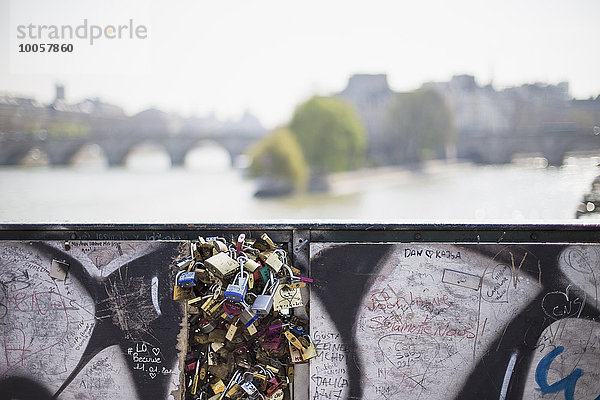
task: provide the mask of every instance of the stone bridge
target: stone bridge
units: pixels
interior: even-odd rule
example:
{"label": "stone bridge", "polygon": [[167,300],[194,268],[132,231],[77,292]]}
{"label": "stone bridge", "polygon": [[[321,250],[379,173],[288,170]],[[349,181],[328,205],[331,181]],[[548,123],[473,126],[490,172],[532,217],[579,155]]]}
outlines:
{"label": "stone bridge", "polygon": [[95,134],[84,137],[46,137],[42,135],[6,133],[0,133],[0,165],[18,165],[24,157],[32,150],[36,149],[47,155],[50,165],[68,165],[76,154],[86,146],[96,145],[101,148],[110,166],[116,166],[123,165],[128,155],[137,147],[143,144],[152,144],[163,148],[169,155],[173,166],[183,165],[187,152],[207,142],[214,143],[225,149],[230,155],[232,162],[239,156],[247,152],[250,146],[260,138],[263,132],[236,130],[200,134],[196,133],[182,133],[170,136],[166,135],[159,136],[153,135],[132,134],[128,135]]}
{"label": "stone bridge", "polygon": [[[67,165],[82,148],[94,144],[101,148],[110,166],[123,165],[128,155],[138,146],[149,143],[161,147],[169,154],[173,166],[182,165],[188,152],[206,142],[216,143],[228,152],[233,162],[237,157],[247,152],[250,146],[262,136],[264,132],[230,130],[207,133],[182,133],[175,135],[153,135],[131,134],[125,135],[103,134],[93,134],[86,137],[47,137],[31,134],[0,133],[0,165],[18,165],[31,150],[37,149],[47,155],[51,165]],[[590,130],[583,130],[567,125],[528,134],[483,134],[479,132],[463,132],[459,137],[457,145],[457,156],[461,159],[465,159],[480,163],[491,164],[509,163],[516,154],[525,154],[542,156],[548,160],[548,165],[561,166],[565,157],[569,153],[581,154],[600,153],[600,136],[596,135]]]}
{"label": "stone bridge", "polygon": [[466,132],[459,136],[457,147],[457,156],[462,159],[466,159],[485,164],[494,164],[509,163],[515,155],[520,154],[536,155],[544,157],[550,166],[561,166],[565,158],[569,153],[576,154],[590,154],[594,153],[600,155],[600,136],[594,134],[592,130],[583,130],[569,124],[561,127],[552,126],[552,129],[546,129],[531,133],[505,135],[499,134],[489,134],[483,135],[476,132]]}

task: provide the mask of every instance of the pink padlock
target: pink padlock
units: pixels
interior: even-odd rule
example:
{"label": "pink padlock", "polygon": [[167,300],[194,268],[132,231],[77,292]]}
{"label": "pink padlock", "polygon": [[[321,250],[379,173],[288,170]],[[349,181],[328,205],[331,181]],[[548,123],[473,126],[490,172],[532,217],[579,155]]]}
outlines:
{"label": "pink padlock", "polygon": [[276,332],[272,332],[274,333],[269,332],[265,334],[263,338],[261,340],[262,347],[266,350],[273,350],[278,348],[281,342],[281,336],[280,331]]}

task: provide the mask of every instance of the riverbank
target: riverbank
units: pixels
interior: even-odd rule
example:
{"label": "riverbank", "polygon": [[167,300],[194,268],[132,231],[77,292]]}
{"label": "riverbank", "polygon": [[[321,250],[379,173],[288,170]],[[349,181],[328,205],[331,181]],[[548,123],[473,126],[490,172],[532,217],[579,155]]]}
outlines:
{"label": "riverbank", "polygon": [[471,162],[455,161],[443,161],[435,160],[426,162],[421,165],[417,168],[404,166],[391,166],[363,169],[355,171],[331,174],[327,178],[327,182],[329,186],[331,195],[347,195],[372,190],[376,190],[410,183],[420,176],[425,178],[438,176],[450,173],[458,173],[474,167]]}

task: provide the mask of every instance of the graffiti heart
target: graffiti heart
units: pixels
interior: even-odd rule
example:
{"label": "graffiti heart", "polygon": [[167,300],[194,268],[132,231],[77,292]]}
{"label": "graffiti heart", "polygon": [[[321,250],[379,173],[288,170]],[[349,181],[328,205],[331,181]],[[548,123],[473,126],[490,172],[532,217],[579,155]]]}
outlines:
{"label": "graffiti heart", "polygon": [[564,292],[558,291],[547,293],[542,300],[542,311],[550,318],[556,320],[564,318],[579,318],[585,305],[586,295],[580,288],[569,285]]}

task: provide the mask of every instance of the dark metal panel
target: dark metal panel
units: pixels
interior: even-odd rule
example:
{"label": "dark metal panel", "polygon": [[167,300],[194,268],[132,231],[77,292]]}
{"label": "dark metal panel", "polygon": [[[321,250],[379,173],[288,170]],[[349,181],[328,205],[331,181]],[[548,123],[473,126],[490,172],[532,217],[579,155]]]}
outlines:
{"label": "dark metal panel", "polygon": [[249,238],[258,233],[267,232],[274,241],[282,243],[290,242],[292,236],[291,227],[282,226],[271,226],[232,224],[213,224],[209,225],[179,224],[112,224],[90,225],[36,225],[17,224],[13,225],[0,225],[0,240],[135,240],[152,241],[187,240],[196,239],[200,236],[221,236],[229,239],[244,232]]}
{"label": "dark metal panel", "polygon": [[382,224],[330,223],[283,222],[279,223],[252,224],[246,223],[200,224],[0,224],[0,240],[188,240],[201,236],[234,236],[243,232],[250,236],[255,232],[267,232],[272,239],[278,242],[291,242],[295,231],[310,231],[310,241],[343,242],[458,242],[475,243],[479,242],[492,243],[509,242],[528,243],[561,242],[576,243],[591,243],[600,242],[600,225],[596,224],[418,224]]}

